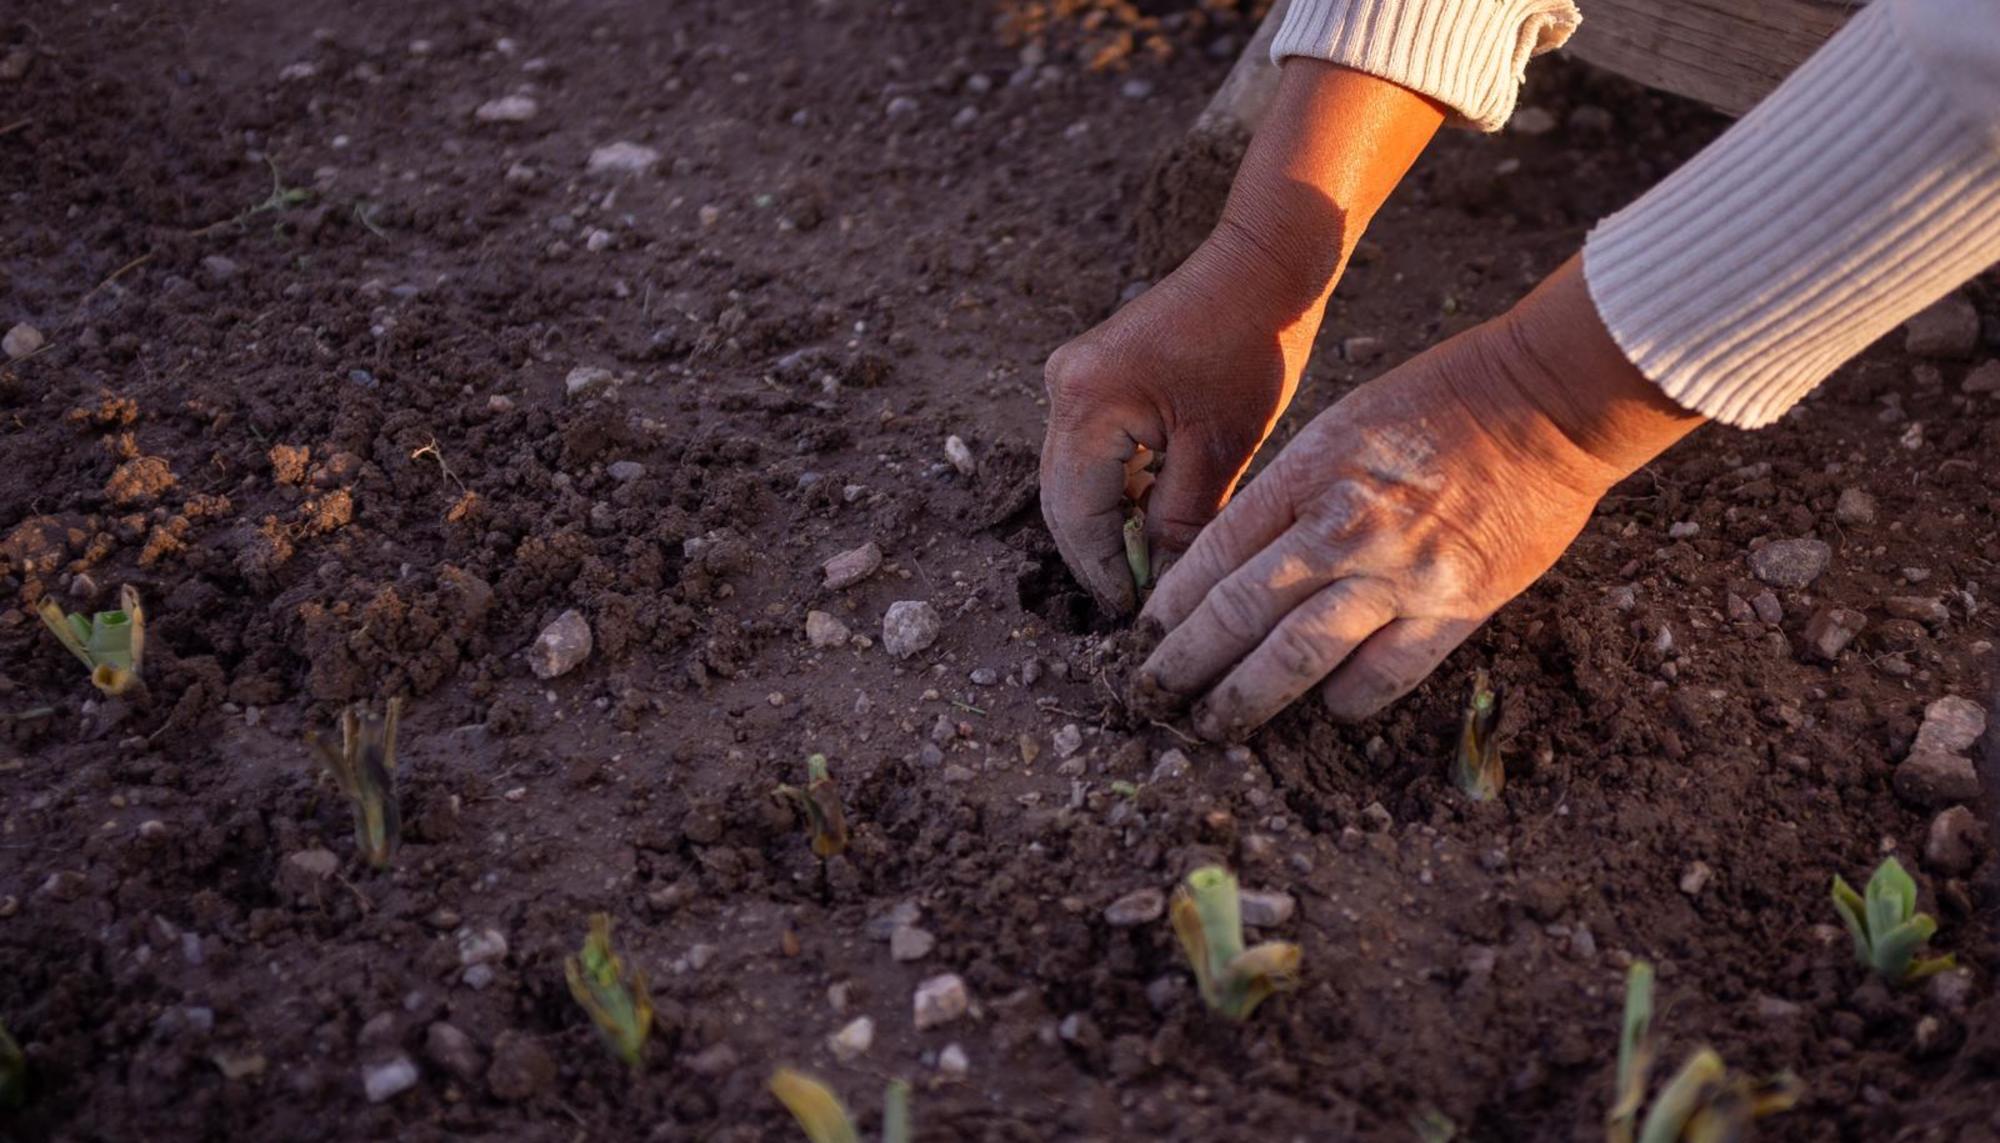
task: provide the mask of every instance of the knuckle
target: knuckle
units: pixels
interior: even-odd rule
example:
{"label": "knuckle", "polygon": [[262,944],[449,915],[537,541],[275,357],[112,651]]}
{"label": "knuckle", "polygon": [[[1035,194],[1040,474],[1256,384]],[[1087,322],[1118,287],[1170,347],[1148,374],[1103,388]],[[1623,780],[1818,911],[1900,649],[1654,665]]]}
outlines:
{"label": "knuckle", "polygon": [[1273,636],[1271,650],[1273,661],[1286,675],[1310,681],[1324,674],[1325,652],[1323,640],[1302,625],[1292,624],[1281,627]]}
{"label": "knuckle", "polygon": [[1226,637],[1239,642],[1254,640],[1264,633],[1264,621],[1258,601],[1258,592],[1235,576],[1221,582],[1209,594],[1207,604],[1212,619],[1219,631]]}

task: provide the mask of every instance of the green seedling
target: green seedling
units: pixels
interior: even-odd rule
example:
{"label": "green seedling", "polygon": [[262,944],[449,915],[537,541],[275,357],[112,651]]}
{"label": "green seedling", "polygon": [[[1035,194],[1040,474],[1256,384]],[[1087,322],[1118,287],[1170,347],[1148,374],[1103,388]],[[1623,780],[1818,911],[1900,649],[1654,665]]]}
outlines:
{"label": "green seedling", "polygon": [[1418,1143],[1452,1143],[1457,1138],[1458,1128],[1455,1122],[1435,1107],[1428,1107],[1410,1117],[1409,1126]]}
{"label": "green seedling", "polygon": [[1793,1108],[1803,1093],[1802,1085],[1788,1074],[1761,1083],[1731,1072],[1716,1052],[1706,1047],[1698,1049],[1658,1093],[1642,1122],[1639,1118],[1654,1054],[1651,1034],[1654,972],[1650,963],[1638,960],[1629,969],[1614,1101],[1607,1115],[1606,1134],[1608,1143],[1726,1143],[1745,1138],[1754,1120]]}
{"label": "green seedling", "polygon": [[351,804],[354,817],[356,846],[369,865],[386,869],[393,857],[400,839],[400,811],[394,784],[397,733],[401,699],[390,699],[385,716],[378,716],[351,705],[341,717],[341,744],[338,752],[316,734],[308,734],[307,741]]}
{"label": "green seedling", "polygon": [[[781,1068],[769,1079],[769,1089],[793,1116],[811,1143],[859,1143],[860,1136],[847,1109],[831,1089],[813,1078],[787,1068]],[[911,1143],[913,1131],[909,1102],[910,1086],[905,1080],[893,1079],[885,1092],[881,1143]]]}
{"label": "green seedling", "polygon": [[1140,512],[1127,519],[1123,527],[1123,539],[1125,555],[1137,590],[1143,592],[1151,585],[1152,569],[1149,544],[1144,529],[1144,513]]}
{"label": "green seedling", "polygon": [[1194,971],[1202,997],[1210,1008],[1233,1020],[1245,1020],[1266,997],[1296,986],[1301,956],[1298,945],[1282,942],[1269,942],[1246,949],[1242,930],[1238,881],[1220,866],[1205,866],[1192,871],[1174,893],[1170,909],[1170,922]]}
{"label": "green seedling", "polygon": [[630,1067],[638,1068],[653,1024],[654,1011],[644,975],[639,969],[628,970],[611,945],[611,917],[600,912],[590,917],[590,929],[579,956],[565,957],[565,974],[572,995],[590,1016],[607,1045]]}
{"label": "green seedling", "polygon": [[1465,708],[1453,766],[1453,778],[1459,789],[1474,801],[1483,802],[1497,798],[1504,786],[1505,774],[1498,747],[1499,702],[1495,692],[1490,688],[1486,671],[1475,670],[1471,691]]}
{"label": "green seedling", "polygon": [[120,589],[120,610],[99,612],[92,616],[64,613],[58,604],[45,597],[38,604],[38,615],[61,644],[82,662],[90,673],[90,680],[106,697],[124,696],[136,686],[142,688],[145,615],[136,589],[127,584]]}
{"label": "green seedling", "polygon": [[774,795],[790,804],[810,829],[812,852],[824,861],[845,851],[849,839],[843,805],[838,790],[829,773],[827,760],[824,755],[814,754],[807,759],[808,783],[804,790],[786,784],[774,790]]}
{"label": "green seedling", "polygon": [[309,189],[287,186],[275,161],[268,154],[263,158],[272,175],[272,189],[265,199],[251,205],[235,216],[191,232],[189,237],[202,237],[229,226],[243,223],[260,214],[283,211],[310,201],[313,192]]}
{"label": "green seedling", "polygon": [[27,1063],[23,1051],[4,1026],[0,1024],[0,1107],[19,1108],[26,1100]]}
{"label": "green seedling", "polygon": [[1833,878],[1831,899],[1853,938],[1856,958],[1894,985],[1918,981],[1954,967],[1956,959],[1951,955],[1917,960],[1916,951],[1937,931],[1934,917],[1916,910],[1917,884],[1894,857],[1885,858],[1867,882],[1865,896],[1855,890],[1837,874]]}

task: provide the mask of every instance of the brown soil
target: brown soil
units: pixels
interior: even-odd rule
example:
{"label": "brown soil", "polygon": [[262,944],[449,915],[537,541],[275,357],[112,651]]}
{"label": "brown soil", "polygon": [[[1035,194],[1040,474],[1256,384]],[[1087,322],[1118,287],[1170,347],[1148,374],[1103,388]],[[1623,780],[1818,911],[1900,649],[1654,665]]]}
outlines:
{"label": "brown soil", "polygon": [[[28,1048],[34,1093],[0,1128],[15,1139],[780,1139],[790,1130],[761,1084],[781,1061],[827,1075],[873,1121],[884,1077],[911,1076],[924,1139],[1410,1139],[1409,1116],[1434,1106],[1478,1139],[1596,1139],[1608,1089],[1623,964],[1656,961],[1672,1055],[1705,1041],[1748,1070],[1799,1072],[1810,1095],[1768,1138],[1994,1140],[2000,1008],[1991,998],[1993,863],[1962,879],[1923,871],[1942,946],[1975,969],[1972,1009],[1864,984],[1826,900],[1831,873],[1860,877],[1890,845],[1919,864],[1928,817],[1899,803],[1888,781],[1930,699],[1985,693],[2000,585],[1999,405],[1881,346],[1768,433],[1707,430],[1617,491],[1562,564],[1377,723],[1343,729],[1302,708],[1235,753],[1184,745],[1172,726],[1126,726],[1100,674],[1109,655],[1033,509],[1041,358],[1121,296],[1142,180],[1227,67],[1197,38],[1165,63],[1142,51],[1122,74],[1021,67],[982,6],[687,3],[160,3],[17,5],[0,38],[33,54],[24,79],[0,82],[0,325],[31,321],[49,346],[0,372],[0,897],[0,1017]],[[1383,215],[1343,285],[1290,427],[1395,360],[1502,308],[1576,246],[1588,222],[1634,196],[1719,129],[1709,115],[1560,63],[1538,67],[1531,103],[1609,109],[1610,132],[1442,139]],[[1296,897],[1307,981],[1238,1028],[1201,1009],[1164,924],[1110,928],[1106,904],[1215,858]],[[404,849],[387,875],[356,863],[346,812],[300,743],[347,702],[403,696]],[[149,706],[104,710],[31,613],[37,598],[103,608],[136,583],[154,617]],[[560,969],[597,909],[654,981],[661,1031],[635,1076],[597,1046]],[[1511,783],[1498,805],[1471,808],[1440,780],[1465,679],[1482,665],[1506,685]],[[1731,617],[1756,540],[1802,534],[1834,545],[1833,568],[1771,622]],[[818,751],[832,759],[856,836],[825,876],[768,792]],[[937,645],[904,662],[876,646],[812,650],[801,633],[814,608],[873,638],[895,599],[928,599],[944,620]],[[569,608],[591,621],[596,651],[571,675],[537,681],[523,652]],[[1834,665],[1801,656],[1801,628],[1823,603],[1869,612],[1872,628]],[[963,975],[975,1007],[942,1029],[913,1028],[913,987],[946,970]],[[894,962],[874,920],[911,901],[937,944],[920,962]],[[823,589],[820,562],[872,538],[888,560],[857,587]],[[498,929],[510,948],[475,989],[459,965],[458,929]],[[662,153],[646,175],[586,176],[591,150],[624,139]],[[412,1090],[371,1104],[362,1070],[401,1051],[422,1071]],[[860,1013],[877,1021],[874,1048],[843,1065],[825,1039]],[[540,104],[526,123],[477,122],[475,107],[522,89]],[[461,1075],[425,1049],[443,1020],[478,1049]],[[1888,620],[1884,598],[1941,595],[1948,621]],[[1879,497],[1872,528],[1835,522],[1843,487]],[[611,370],[614,386],[569,398],[564,378],[584,365]],[[1336,350],[1352,335],[1384,338],[1384,357],[1357,368]],[[292,857],[322,846],[346,864],[322,880]],[[971,442],[977,477],[945,462],[946,435]],[[951,1043],[971,1061],[962,1081],[935,1067]],[[2000,288],[1973,286],[1993,338]],[[1072,723],[1083,747],[1065,764],[1052,743]],[[1193,772],[1155,774],[1173,747]]]}

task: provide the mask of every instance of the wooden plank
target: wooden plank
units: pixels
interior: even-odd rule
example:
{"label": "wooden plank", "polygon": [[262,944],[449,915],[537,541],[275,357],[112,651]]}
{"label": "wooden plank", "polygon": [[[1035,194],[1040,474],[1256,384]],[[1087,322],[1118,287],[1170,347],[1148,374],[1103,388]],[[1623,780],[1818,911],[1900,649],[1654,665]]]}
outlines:
{"label": "wooden plank", "polygon": [[1280,70],[1270,59],[1271,48],[1291,0],[1275,0],[1262,22],[1195,123],[1194,131],[1214,133],[1240,128],[1246,135],[1253,133],[1274,96]]}
{"label": "wooden plank", "polygon": [[1860,4],[1846,0],[1581,0],[1582,24],[1564,50],[1585,61],[1649,86],[1691,98],[1735,116],[1745,113],[1838,30]]}

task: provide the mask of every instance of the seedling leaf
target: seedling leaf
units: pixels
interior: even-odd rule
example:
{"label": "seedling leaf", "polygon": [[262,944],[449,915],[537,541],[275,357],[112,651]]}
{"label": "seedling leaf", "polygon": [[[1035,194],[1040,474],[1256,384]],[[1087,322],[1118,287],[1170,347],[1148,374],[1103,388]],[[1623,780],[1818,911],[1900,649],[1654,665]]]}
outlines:
{"label": "seedling leaf", "polygon": [[1270,942],[1245,950],[1242,930],[1238,882],[1228,871],[1218,866],[1205,866],[1192,871],[1174,894],[1170,908],[1170,922],[1195,974],[1204,1003],[1232,1020],[1246,1019],[1262,1001],[1274,993],[1295,988],[1302,956],[1297,944]]}
{"label": "seedling leaf", "polygon": [[138,593],[130,584],[120,587],[121,610],[100,612],[92,616],[66,614],[52,599],[42,598],[36,611],[48,629],[89,671],[92,683],[106,696],[123,696],[139,680],[143,665],[145,616]]}
{"label": "seedling leaf", "polygon": [[1722,1060],[1714,1051],[1705,1048],[1696,1052],[1659,1093],[1647,1114],[1639,1136],[1639,1143],[1676,1143],[1691,1120],[1702,1111],[1712,1092],[1724,1077],[1726,1070]]}
{"label": "seedling leaf", "polygon": [[1498,797],[1504,785],[1505,775],[1498,748],[1499,703],[1495,692],[1490,688],[1486,671],[1475,669],[1471,690],[1465,707],[1454,763],[1454,780],[1459,789],[1474,801],[1485,802]]}
{"label": "seedling leaf", "polygon": [[[1695,1052],[1655,1097],[1638,1132],[1637,1143],[1737,1143],[1746,1137],[1752,1120],[1792,1108],[1803,1093],[1802,1086],[1788,1073],[1761,1084],[1731,1072],[1717,1053],[1705,1047]],[[1608,1143],[1634,1143],[1633,1125],[1644,1099],[1652,1052],[1651,1037],[1653,970],[1649,962],[1637,961],[1629,968],[1617,1074],[1618,1089],[1605,1121]]]}
{"label": "seedling leaf", "polygon": [[350,705],[341,716],[341,743],[338,752],[316,734],[308,734],[307,743],[333,777],[352,807],[357,848],[369,865],[384,869],[391,863],[400,839],[400,811],[394,783],[397,731],[402,700],[390,699],[383,717]]}
{"label": "seedling leaf", "polygon": [[824,860],[844,852],[849,840],[843,805],[838,789],[830,775],[825,755],[815,754],[807,759],[808,785],[804,790],[784,784],[774,791],[774,795],[791,804],[808,826],[814,854]]}
{"label": "seedling leaf", "polygon": [[898,1078],[890,1081],[885,1092],[883,1119],[882,1143],[911,1143],[914,1137],[913,1122],[910,1109],[910,1084],[905,1080]]}
{"label": "seedling leaf", "polygon": [[655,1015],[644,975],[637,969],[628,970],[611,945],[611,917],[600,912],[590,917],[590,929],[579,956],[565,958],[565,973],[572,995],[591,1017],[607,1045],[632,1068],[639,1067]]}
{"label": "seedling leaf", "polygon": [[1123,527],[1124,549],[1129,568],[1133,576],[1136,590],[1143,592],[1150,586],[1152,574],[1149,543],[1145,533],[1143,511],[1128,518]]}
{"label": "seedling leaf", "polygon": [[1917,884],[1894,857],[1885,858],[1870,877],[1864,897],[1837,875],[1833,878],[1832,901],[1854,940],[1856,959],[1892,983],[1911,983],[1952,967],[1956,962],[1949,956],[1918,960],[1917,952],[1936,932],[1935,918],[1916,910]]}
{"label": "seedling leaf", "polygon": [[859,1143],[859,1136],[846,1109],[831,1089],[813,1078],[787,1068],[779,1068],[769,1081],[769,1090],[789,1111],[812,1143]]}
{"label": "seedling leaf", "polygon": [[1612,1143],[1630,1143],[1640,1107],[1643,1103],[1652,1060],[1651,1024],[1653,1013],[1653,967],[1646,961],[1635,961],[1628,970],[1626,994],[1618,1057],[1615,1101],[1607,1114],[1607,1134]]}

